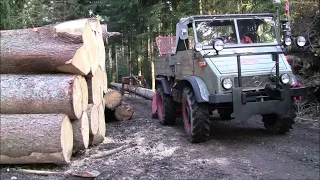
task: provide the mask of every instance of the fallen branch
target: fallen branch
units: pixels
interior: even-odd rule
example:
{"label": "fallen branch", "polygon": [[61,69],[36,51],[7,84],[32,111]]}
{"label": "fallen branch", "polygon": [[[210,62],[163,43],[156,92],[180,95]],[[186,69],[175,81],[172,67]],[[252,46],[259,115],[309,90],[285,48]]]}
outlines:
{"label": "fallen branch", "polygon": [[108,156],[119,152],[129,148],[133,147],[137,145],[137,144],[132,142],[128,144],[127,144],[111,150],[102,152],[103,153],[96,154],[89,157],[93,159],[98,159],[104,157],[104,156]]}
{"label": "fallen branch", "polygon": [[26,174],[30,174],[44,176],[55,175],[59,176],[64,175],[70,175],[79,177],[90,178],[95,178],[99,176],[100,174],[100,172],[95,170],[77,171],[68,170],[66,171],[61,171],[55,172],[51,171],[39,170],[21,169],[18,169],[14,171]]}

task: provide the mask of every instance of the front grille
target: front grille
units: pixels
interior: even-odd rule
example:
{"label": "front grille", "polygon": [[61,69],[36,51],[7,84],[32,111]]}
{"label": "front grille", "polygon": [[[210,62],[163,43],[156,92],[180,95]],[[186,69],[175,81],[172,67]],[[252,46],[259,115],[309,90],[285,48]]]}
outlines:
{"label": "front grille", "polygon": [[[247,88],[263,88],[268,84],[275,84],[275,82],[272,82],[269,75],[262,75],[258,76],[242,76],[242,87]],[[239,77],[235,77],[234,80],[234,87],[239,87],[238,78]]]}

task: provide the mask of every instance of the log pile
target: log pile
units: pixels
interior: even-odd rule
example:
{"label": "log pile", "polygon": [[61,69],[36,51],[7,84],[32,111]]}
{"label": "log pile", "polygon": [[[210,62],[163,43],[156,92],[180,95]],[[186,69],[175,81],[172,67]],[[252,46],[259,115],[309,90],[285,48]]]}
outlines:
{"label": "log pile", "polygon": [[104,39],[108,36],[105,25],[101,25],[97,19],[79,19],[59,24],[30,29],[8,30],[0,31],[1,37],[1,64],[0,69],[1,77],[1,101],[0,105],[1,121],[0,164],[52,163],[61,164],[69,163],[73,152],[87,148],[91,145],[99,144],[104,140],[106,128],[104,111],[105,105],[104,94],[107,84],[107,78],[105,66],[105,52]]}

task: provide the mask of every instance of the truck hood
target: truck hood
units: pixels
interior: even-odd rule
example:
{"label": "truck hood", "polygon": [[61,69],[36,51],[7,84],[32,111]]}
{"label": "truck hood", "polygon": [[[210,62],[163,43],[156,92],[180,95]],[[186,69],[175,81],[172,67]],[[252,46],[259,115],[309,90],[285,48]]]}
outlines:
{"label": "truck hood", "polygon": [[[206,58],[207,61],[211,61],[213,64],[221,74],[228,74],[237,73],[237,59],[235,53],[248,53],[253,52],[251,53],[262,52],[275,52],[279,51],[278,47],[274,46],[270,46],[266,47],[245,47],[228,49],[224,49],[215,57]],[[275,63],[272,59],[271,53],[266,55],[254,55],[242,56],[240,57],[241,63],[241,69],[242,73],[249,72],[275,72]],[[280,71],[291,70],[290,66],[288,67],[284,54],[279,54],[279,66]],[[203,50],[204,54],[212,55],[215,54],[215,50],[212,49],[208,50]],[[235,56],[219,57],[219,55],[234,55]]]}

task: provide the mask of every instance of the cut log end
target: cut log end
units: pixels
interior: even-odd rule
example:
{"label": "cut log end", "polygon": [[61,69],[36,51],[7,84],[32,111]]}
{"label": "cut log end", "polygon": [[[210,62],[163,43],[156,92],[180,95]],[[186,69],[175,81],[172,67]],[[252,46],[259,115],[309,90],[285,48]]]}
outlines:
{"label": "cut log end", "polygon": [[83,109],[83,100],[81,84],[81,77],[77,77],[74,79],[73,86],[73,108],[76,118],[76,119],[80,119],[82,115]]}
{"label": "cut log end", "polygon": [[133,113],[133,111],[130,106],[126,103],[122,102],[122,104],[115,109],[115,118],[120,121],[123,120],[128,120],[132,119]]}
{"label": "cut log end", "polygon": [[93,104],[89,104],[87,111],[88,115],[89,123],[90,128],[89,131],[90,136],[96,135],[98,133],[99,125],[99,111],[97,106]]}
{"label": "cut log end", "polygon": [[72,122],[73,132],[74,146],[73,150],[75,151],[82,150],[88,148],[89,142],[89,123],[88,116],[86,111],[84,111],[80,120],[73,120]]}
{"label": "cut log end", "polygon": [[98,134],[99,134],[104,137],[105,137],[106,131],[106,127],[105,116],[104,111],[103,104],[100,104],[98,108],[99,116],[99,127]]}
{"label": "cut log end", "polygon": [[77,77],[79,78],[80,86],[81,86],[82,98],[82,109],[83,111],[87,110],[88,106],[88,86],[86,81],[84,77],[82,76]]}
{"label": "cut log end", "polygon": [[106,108],[110,109],[111,110],[115,110],[115,108],[116,108],[121,104],[122,100],[122,96],[118,91],[112,90],[108,90],[108,92],[104,95],[104,99]]}
{"label": "cut log end", "polygon": [[73,133],[72,124],[68,116],[65,116],[62,121],[61,128],[61,145],[63,153],[64,158],[67,163],[69,163],[72,155],[73,145]]}

